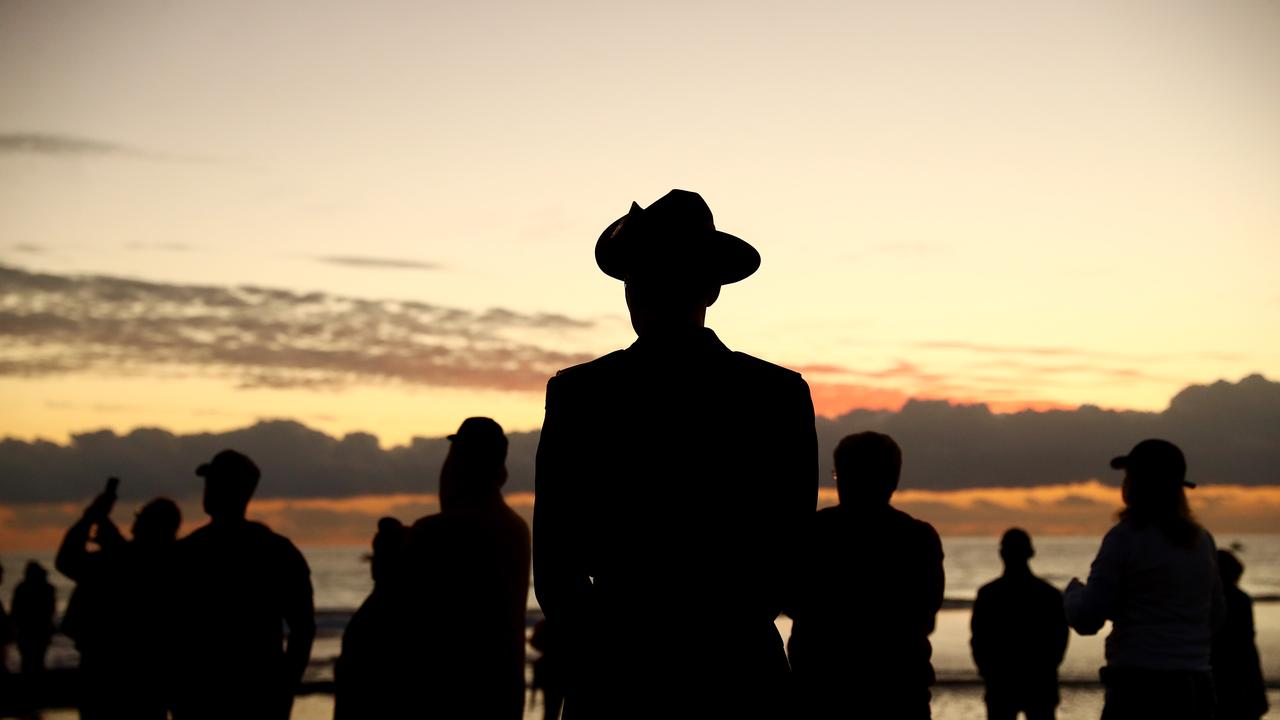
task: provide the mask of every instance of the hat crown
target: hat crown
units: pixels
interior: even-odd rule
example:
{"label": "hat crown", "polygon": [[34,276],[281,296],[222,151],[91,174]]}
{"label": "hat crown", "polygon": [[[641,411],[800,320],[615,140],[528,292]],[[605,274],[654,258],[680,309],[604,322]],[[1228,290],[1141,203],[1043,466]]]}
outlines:
{"label": "hat crown", "polygon": [[[696,192],[674,189],[640,212],[641,221],[654,227],[677,230],[683,228],[702,230],[715,230],[713,215],[704,199]],[[633,203],[633,213],[639,206]]]}

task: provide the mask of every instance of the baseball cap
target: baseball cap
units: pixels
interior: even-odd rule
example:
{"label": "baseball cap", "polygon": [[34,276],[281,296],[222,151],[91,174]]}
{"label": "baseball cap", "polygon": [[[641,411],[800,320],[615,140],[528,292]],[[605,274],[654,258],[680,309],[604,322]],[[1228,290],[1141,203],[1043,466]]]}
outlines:
{"label": "baseball cap", "polygon": [[457,432],[446,437],[459,449],[474,456],[491,458],[505,463],[508,450],[508,440],[502,428],[496,421],[486,417],[470,417],[463,421]]}
{"label": "baseball cap", "polygon": [[197,467],[195,474],[202,477],[208,478],[212,477],[241,479],[256,484],[260,477],[260,470],[250,458],[243,454],[231,449],[227,449],[218,453],[208,462]]}
{"label": "baseball cap", "polygon": [[1113,469],[1136,469],[1149,476],[1175,478],[1185,487],[1195,488],[1196,484],[1186,480],[1186,462],[1182,451],[1171,442],[1160,439],[1147,439],[1140,442],[1126,455],[1113,458],[1109,463]]}

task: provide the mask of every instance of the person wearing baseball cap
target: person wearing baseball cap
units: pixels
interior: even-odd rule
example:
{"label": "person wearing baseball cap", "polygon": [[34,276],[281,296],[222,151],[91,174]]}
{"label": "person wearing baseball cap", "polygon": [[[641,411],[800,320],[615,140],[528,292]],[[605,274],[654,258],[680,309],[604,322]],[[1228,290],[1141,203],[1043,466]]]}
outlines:
{"label": "person wearing baseball cap", "polygon": [[182,632],[174,720],[201,720],[230,717],[283,720],[289,717],[295,692],[308,661],[315,634],[313,595],[308,563],[292,542],[263,525],[246,519],[247,508],[261,476],[258,466],[246,455],[227,448],[196,468],[195,473],[204,479],[203,506],[211,521],[178,542],[177,558],[180,595],[176,628]]}
{"label": "person wearing baseball cap", "polygon": [[[819,467],[813,409],[808,386],[798,373],[729,349],[706,324],[708,309],[720,299],[722,287],[743,281],[760,267],[760,253],[744,240],[717,228],[709,205],[695,191],[673,190],[645,207],[633,202],[626,214],[608,224],[595,242],[595,260],[602,273],[621,282],[636,341],[627,348],[561,371],[549,381],[537,459],[534,531],[535,590],[546,617],[565,637],[569,682],[564,712],[578,718],[781,716],[789,667],[774,620],[789,589],[786,578],[803,525],[815,513]],[[648,693],[635,693],[636,677],[662,678]],[[678,643],[634,642],[636,638],[676,637]]]}
{"label": "person wearing baseball cap", "polygon": [[404,554],[403,578],[409,614],[395,642],[411,650],[407,671],[411,681],[399,715],[448,718],[468,717],[518,720],[523,716],[525,689],[525,623],[531,562],[530,533],[526,521],[507,505],[501,491],[507,479],[508,440],[500,424],[486,416],[466,418],[449,440],[449,448],[439,474],[440,512],[417,520],[408,531]]}
{"label": "person wearing baseball cap", "polygon": [[1196,521],[1189,508],[1185,490],[1196,486],[1187,479],[1187,464],[1181,449],[1167,440],[1149,439],[1139,442],[1128,454],[1111,459],[1111,467],[1125,472],[1121,487],[1124,507],[1115,526],[1105,535],[1086,584],[1073,577],[1065,591],[1064,604],[1069,625],[1082,634],[1093,635],[1110,619],[1113,628],[1106,642],[1106,666],[1100,671],[1107,691],[1102,720],[1125,720],[1129,718],[1172,717],[1194,720],[1213,718],[1215,703],[1210,658],[1213,635],[1225,618],[1225,603],[1213,537]]}

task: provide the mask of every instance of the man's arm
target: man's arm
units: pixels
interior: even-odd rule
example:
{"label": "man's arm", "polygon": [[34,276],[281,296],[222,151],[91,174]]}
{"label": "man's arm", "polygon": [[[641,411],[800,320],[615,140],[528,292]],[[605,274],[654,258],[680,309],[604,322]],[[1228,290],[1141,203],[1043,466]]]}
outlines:
{"label": "man's arm", "polygon": [[544,614],[558,623],[570,623],[580,618],[590,592],[590,579],[576,561],[579,554],[575,545],[584,540],[576,536],[577,513],[575,491],[580,479],[580,460],[574,452],[582,446],[564,395],[564,379],[555,376],[548,383],[545,416],[536,457],[534,518],[532,532],[532,547],[535,593]]}
{"label": "man's arm", "polygon": [[1066,619],[1064,605],[1061,594],[1059,592],[1055,605],[1048,610],[1055,613],[1051,615],[1053,625],[1053,637],[1054,641],[1052,657],[1057,665],[1061,665],[1067,649],[1069,640],[1069,630]]}
{"label": "man's arm", "polygon": [[928,562],[925,570],[923,599],[926,603],[927,621],[927,633],[931,634],[935,628],[937,614],[940,610],[944,601],[945,585],[944,554],[940,538],[936,530],[930,525],[921,521],[926,531],[924,541],[927,552]]}
{"label": "man's arm", "polygon": [[971,630],[971,653],[980,676],[986,677],[986,669],[988,665],[990,628],[991,621],[988,617],[988,603],[989,599],[985,588],[979,590],[972,609],[970,626]]}
{"label": "man's arm", "polygon": [[69,528],[62,541],[55,558],[55,568],[68,578],[80,582],[95,558],[87,548],[94,525],[98,526],[97,541],[104,550],[116,547],[125,543],[119,531],[111,521],[109,515],[116,499],[116,480],[108,481],[107,490],[95,498],[86,509],[81,518]]}
{"label": "man's arm", "polygon": [[780,436],[784,439],[777,477],[783,481],[783,506],[786,510],[780,530],[780,541],[769,548],[778,555],[766,563],[782,570],[775,607],[794,619],[797,612],[803,614],[806,590],[811,576],[810,543],[817,503],[819,463],[814,410],[808,384],[801,378],[795,378],[795,388],[787,400],[789,409]]}
{"label": "man's arm", "polygon": [[283,615],[289,630],[285,653],[286,682],[295,686],[300,682],[309,661],[316,631],[314,616],[313,591],[308,564],[299,551],[289,543],[289,566],[286,570],[286,582]]}

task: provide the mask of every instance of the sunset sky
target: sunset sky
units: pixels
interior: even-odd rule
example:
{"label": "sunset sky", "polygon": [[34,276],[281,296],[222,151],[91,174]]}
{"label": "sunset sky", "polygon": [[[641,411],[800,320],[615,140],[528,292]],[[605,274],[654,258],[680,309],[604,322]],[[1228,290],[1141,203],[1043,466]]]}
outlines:
{"label": "sunset sky", "polygon": [[803,371],[825,416],[861,407],[899,409],[910,396],[987,403],[994,409],[1101,407],[1160,411],[1186,385],[1280,373],[1280,4],[1271,0],[1017,0],[869,2],[340,2],[0,1],[0,346],[0,436],[66,442],[74,432],[152,426],[183,433],[241,428],[263,418],[289,418],[329,433],[372,432],[386,446],[450,432],[467,415],[492,415],[511,431],[538,428],[547,374],[632,341],[620,284],[595,269],[594,238],[634,200],[646,205],[674,187],[702,192],[722,229],[751,241],[764,257],[760,273],[725,290],[708,318],[727,345]]}

